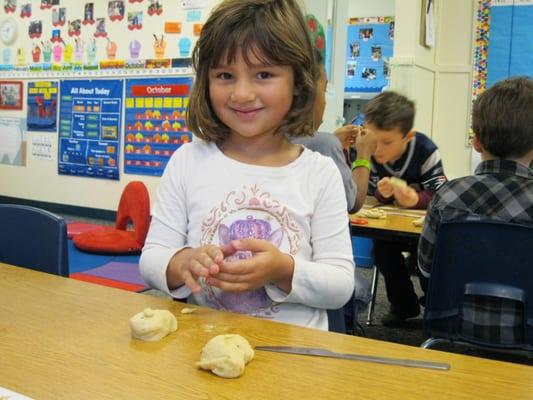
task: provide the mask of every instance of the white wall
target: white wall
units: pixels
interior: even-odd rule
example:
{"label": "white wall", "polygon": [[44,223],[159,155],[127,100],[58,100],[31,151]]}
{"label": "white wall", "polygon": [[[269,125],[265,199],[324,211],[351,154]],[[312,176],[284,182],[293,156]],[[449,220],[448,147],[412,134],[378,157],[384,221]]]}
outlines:
{"label": "white wall", "polygon": [[432,49],[419,45],[420,14],[421,0],[407,1],[399,0],[396,4],[396,27],[394,57],[391,61],[391,88],[403,93],[415,101],[417,109],[415,128],[429,135],[439,146],[447,176],[453,178],[470,174],[471,150],[467,143],[471,98],[472,66],[472,37],[474,29],[475,7],[474,0],[448,0],[436,2],[436,44]]}
{"label": "white wall", "polygon": [[[390,16],[395,15],[395,0],[348,0],[348,16],[352,18],[361,17]],[[399,1],[406,1],[404,0],[396,0]]]}

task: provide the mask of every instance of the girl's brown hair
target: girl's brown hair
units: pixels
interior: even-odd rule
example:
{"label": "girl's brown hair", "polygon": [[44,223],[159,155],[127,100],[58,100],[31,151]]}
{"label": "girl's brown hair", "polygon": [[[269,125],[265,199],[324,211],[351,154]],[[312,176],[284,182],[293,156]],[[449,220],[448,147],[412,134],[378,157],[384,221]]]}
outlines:
{"label": "girl's brown hair", "polygon": [[285,65],[293,68],[295,83],[294,96],[291,109],[278,129],[278,133],[293,136],[313,135],[313,108],[315,96],[315,88],[320,72],[306,28],[306,24],[300,8],[295,0],[225,0],[214,9],[204,26],[192,54],[193,64],[196,75],[190,98],[187,120],[188,127],[196,136],[206,141],[219,143],[225,140],[231,130],[215,115],[210,101],[208,72],[212,68],[216,68],[221,62],[232,63],[240,53],[248,64],[252,54],[267,65]]}

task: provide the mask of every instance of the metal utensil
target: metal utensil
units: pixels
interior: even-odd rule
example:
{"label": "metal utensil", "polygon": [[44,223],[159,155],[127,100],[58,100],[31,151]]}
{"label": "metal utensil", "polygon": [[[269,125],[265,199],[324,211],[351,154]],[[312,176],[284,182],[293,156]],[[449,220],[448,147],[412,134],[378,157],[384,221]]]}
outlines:
{"label": "metal utensil", "polygon": [[450,365],[446,363],[424,361],[392,358],[353,354],[339,353],[319,348],[284,346],[256,346],[255,350],[286,353],[312,356],[316,356],[352,360],[402,366],[408,367],[432,369],[444,371],[450,369]]}

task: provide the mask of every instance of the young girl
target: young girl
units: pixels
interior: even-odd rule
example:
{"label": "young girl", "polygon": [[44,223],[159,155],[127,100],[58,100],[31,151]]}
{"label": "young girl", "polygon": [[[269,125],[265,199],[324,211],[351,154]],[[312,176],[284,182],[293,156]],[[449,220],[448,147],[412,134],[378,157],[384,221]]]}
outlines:
{"label": "young girl", "polygon": [[310,135],[314,130],[312,116],[319,66],[315,59],[302,14],[295,0],[225,0],[211,13],[193,52],[193,62],[197,74],[190,100],[188,126],[200,140],[180,147],[172,157],[161,180],[150,229],[140,261],[141,273],[150,285],[179,298],[190,296],[189,301],[215,308],[326,330],[328,326],[326,309],[340,308],[348,301],[354,289],[354,266],[348,226],[347,207],[340,174],[332,160],[289,142],[286,135]]}

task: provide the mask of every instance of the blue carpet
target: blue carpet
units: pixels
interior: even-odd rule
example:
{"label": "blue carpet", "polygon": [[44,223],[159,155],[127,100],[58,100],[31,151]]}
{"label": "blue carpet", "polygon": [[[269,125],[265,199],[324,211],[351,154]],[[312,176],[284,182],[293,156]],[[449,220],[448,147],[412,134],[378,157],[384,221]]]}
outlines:
{"label": "blue carpet", "polygon": [[117,262],[138,264],[140,255],[102,255],[83,252],[77,249],[73,244],[72,240],[68,240],[69,264],[69,273],[83,272],[103,265],[112,262]]}

